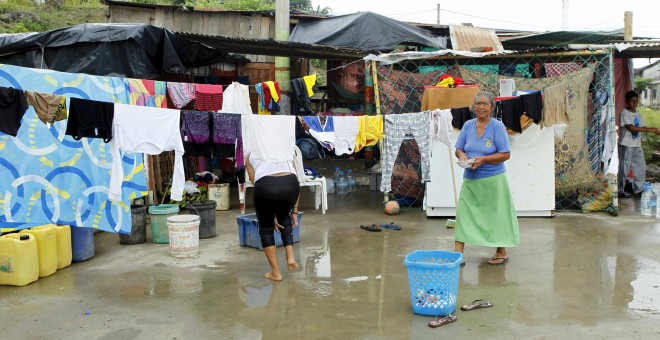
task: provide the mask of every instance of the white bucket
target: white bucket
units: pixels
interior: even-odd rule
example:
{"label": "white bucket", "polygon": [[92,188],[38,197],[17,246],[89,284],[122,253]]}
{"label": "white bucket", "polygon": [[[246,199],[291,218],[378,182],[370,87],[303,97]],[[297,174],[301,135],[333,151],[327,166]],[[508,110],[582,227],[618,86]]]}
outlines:
{"label": "white bucket", "polygon": [[176,215],[167,218],[169,237],[170,256],[182,258],[197,256],[199,253],[199,233],[200,217],[197,215]]}
{"label": "white bucket", "polygon": [[208,195],[209,199],[216,202],[216,210],[224,210],[222,211],[230,210],[230,199],[229,201],[230,196],[229,185],[227,182],[222,184],[208,184]]}

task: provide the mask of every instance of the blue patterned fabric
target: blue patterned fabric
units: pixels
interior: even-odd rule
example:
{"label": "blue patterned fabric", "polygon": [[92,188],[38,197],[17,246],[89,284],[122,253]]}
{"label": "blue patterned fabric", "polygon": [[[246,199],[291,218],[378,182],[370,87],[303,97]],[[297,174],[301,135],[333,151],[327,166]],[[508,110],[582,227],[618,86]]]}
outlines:
{"label": "blue patterned fabric", "polygon": [[[80,142],[65,134],[66,120],[57,122],[49,127],[39,119],[33,108],[29,107],[23,118],[18,134],[15,138],[0,132],[0,226],[21,229],[49,223],[96,228],[104,231],[130,233],[131,227],[130,200],[147,194],[146,180],[141,154],[123,155],[124,177],[121,203],[109,201],[107,197],[112,159],[109,146],[100,139],[83,138]],[[121,78],[103,77],[26,68],[9,65],[0,65],[0,86],[80,98],[119,103],[128,103],[129,93]]]}

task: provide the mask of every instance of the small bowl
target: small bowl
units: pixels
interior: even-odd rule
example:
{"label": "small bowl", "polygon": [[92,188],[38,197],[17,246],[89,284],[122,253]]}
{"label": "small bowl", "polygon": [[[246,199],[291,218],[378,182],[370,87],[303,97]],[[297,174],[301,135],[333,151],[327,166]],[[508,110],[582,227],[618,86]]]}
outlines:
{"label": "small bowl", "polygon": [[463,161],[458,161],[457,163],[460,167],[465,168],[469,168],[474,164],[475,160],[474,159],[471,159]]}

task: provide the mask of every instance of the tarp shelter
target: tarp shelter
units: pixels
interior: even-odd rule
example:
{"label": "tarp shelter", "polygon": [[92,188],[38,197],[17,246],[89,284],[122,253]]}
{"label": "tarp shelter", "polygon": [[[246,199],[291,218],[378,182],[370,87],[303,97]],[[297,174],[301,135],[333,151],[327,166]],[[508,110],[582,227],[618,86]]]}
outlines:
{"label": "tarp shelter", "polygon": [[131,78],[154,79],[164,72],[185,73],[186,68],[205,66],[223,61],[233,62],[228,52],[220,51],[200,43],[183,38],[166,29],[150,25],[140,24],[83,24],[39,33],[15,34],[0,35],[0,63],[18,65],[34,68],[55,70],[65,72],[107,76],[122,76]]}
{"label": "tarp shelter", "polygon": [[447,47],[445,37],[436,37],[426,30],[371,12],[358,13],[332,17],[326,19],[302,20],[297,24],[290,36],[289,41],[313,44],[328,45],[337,47],[352,48],[370,51],[393,51],[395,46],[409,44],[443,49]]}

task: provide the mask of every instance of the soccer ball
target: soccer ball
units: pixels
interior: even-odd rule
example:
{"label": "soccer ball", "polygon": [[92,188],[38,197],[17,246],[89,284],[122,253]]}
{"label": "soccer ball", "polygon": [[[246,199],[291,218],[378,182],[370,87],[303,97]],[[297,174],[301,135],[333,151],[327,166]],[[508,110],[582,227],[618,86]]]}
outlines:
{"label": "soccer ball", "polygon": [[386,214],[391,215],[396,215],[398,214],[400,210],[400,206],[398,202],[396,201],[389,201],[385,204],[385,208],[384,209]]}

